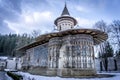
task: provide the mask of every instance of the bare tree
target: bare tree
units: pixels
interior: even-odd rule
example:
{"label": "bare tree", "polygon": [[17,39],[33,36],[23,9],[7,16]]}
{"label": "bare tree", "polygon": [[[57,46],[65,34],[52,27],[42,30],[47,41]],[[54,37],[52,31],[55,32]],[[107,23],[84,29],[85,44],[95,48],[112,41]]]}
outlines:
{"label": "bare tree", "polygon": [[[102,20],[97,22],[96,22],[94,26],[92,26],[96,29],[100,30],[104,32],[109,33],[110,31],[108,28],[107,24]],[[98,46],[99,48],[99,56],[102,56],[105,50],[104,51],[105,47],[105,42],[103,43]]]}
{"label": "bare tree", "polygon": [[110,31],[110,29],[109,29],[107,24],[102,20],[97,22],[96,22],[94,26],[92,26],[96,29],[98,29],[107,33],[111,32]]}
{"label": "bare tree", "polygon": [[[103,64],[103,65],[106,71],[107,71],[108,67],[108,59],[106,58],[111,57],[113,56],[112,52],[113,54],[113,51],[108,41],[109,39],[108,40],[104,42],[98,46],[99,48],[99,52],[98,50],[99,54],[99,58],[103,61],[100,63],[101,71],[102,69],[101,65],[102,67],[102,62]],[[99,21],[96,23],[95,24],[93,27],[96,29],[100,30],[107,33],[108,34],[108,38],[111,31],[109,27],[108,29],[108,25],[102,20],[100,21]],[[112,51],[111,52],[111,53],[108,52]]]}
{"label": "bare tree", "polygon": [[114,40],[114,44],[117,44],[118,49],[120,49],[120,20],[114,20],[110,26],[112,33],[112,37]]}
{"label": "bare tree", "polygon": [[41,34],[41,31],[39,30],[33,30],[32,33],[32,37],[36,38],[37,37]]}

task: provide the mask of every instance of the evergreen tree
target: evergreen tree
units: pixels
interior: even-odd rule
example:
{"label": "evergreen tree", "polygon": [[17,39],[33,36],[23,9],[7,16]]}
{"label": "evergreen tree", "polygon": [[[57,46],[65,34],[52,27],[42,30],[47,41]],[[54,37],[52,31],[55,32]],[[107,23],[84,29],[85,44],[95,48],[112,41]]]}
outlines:
{"label": "evergreen tree", "polygon": [[28,34],[19,35],[15,34],[1,35],[0,33],[0,56],[16,56],[20,54],[20,53],[17,52],[16,49],[25,45],[29,44],[31,42],[33,42],[31,41],[35,39],[34,38],[29,36]]}
{"label": "evergreen tree", "polygon": [[119,48],[116,52],[116,57],[119,57],[120,55],[120,50]]}
{"label": "evergreen tree", "polygon": [[113,49],[109,42],[106,42],[105,45],[104,52],[102,56],[104,58],[109,57],[113,57]]}
{"label": "evergreen tree", "polygon": [[108,57],[113,57],[113,49],[109,42],[107,42],[109,41],[105,42],[105,46],[103,50],[102,56],[98,56],[101,57],[102,57],[103,61],[103,65],[106,71],[108,70]]}

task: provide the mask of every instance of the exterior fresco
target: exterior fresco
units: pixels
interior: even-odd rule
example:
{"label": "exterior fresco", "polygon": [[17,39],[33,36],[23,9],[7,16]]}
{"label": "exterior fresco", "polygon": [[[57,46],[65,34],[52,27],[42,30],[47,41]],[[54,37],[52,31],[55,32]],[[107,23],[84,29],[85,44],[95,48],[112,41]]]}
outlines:
{"label": "exterior fresco", "polygon": [[[25,51],[25,55],[23,57],[23,69],[29,70],[30,69],[33,71],[30,73],[40,74],[40,75],[44,73],[44,75],[57,76],[91,76],[96,75],[95,61],[94,50],[94,45],[97,45],[106,40],[108,36],[107,35],[106,33],[99,30],[93,29],[76,29],[74,28],[77,23],[76,19],[75,19],[72,17],[70,15],[67,8],[66,3],[65,6],[61,15],[61,16],[56,19],[54,23],[55,24],[58,31],[58,32],[49,33],[41,35],[37,37],[35,42],[21,48],[20,50],[24,50]],[[37,69],[35,72],[34,69]]]}

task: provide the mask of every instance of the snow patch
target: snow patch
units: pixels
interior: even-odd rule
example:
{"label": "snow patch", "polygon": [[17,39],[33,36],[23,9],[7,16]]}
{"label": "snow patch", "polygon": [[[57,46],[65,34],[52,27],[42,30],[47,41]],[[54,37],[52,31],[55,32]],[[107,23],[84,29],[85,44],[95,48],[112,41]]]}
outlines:
{"label": "snow patch", "polygon": [[23,80],[119,80],[120,78],[120,73],[98,73],[101,74],[108,74],[115,75],[117,76],[106,78],[68,78],[54,77],[42,76],[29,74],[29,73],[22,72],[18,72],[15,74],[22,75],[23,76]]}

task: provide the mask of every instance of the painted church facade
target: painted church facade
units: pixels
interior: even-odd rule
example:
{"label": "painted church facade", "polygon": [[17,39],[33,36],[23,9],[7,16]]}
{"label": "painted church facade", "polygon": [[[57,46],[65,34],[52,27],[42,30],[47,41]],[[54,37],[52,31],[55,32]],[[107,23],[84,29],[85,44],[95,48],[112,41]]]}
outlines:
{"label": "painted church facade", "polygon": [[46,34],[40,35],[40,36],[36,38],[36,41],[30,44],[19,49],[20,50],[25,52],[25,54],[23,57],[23,68],[29,69],[30,68],[34,68],[37,66],[45,69],[45,73],[46,75],[57,76],[89,76],[96,75],[95,61],[94,50],[94,45],[97,45],[106,40],[108,37],[106,33],[99,30],[93,29],[76,29],[73,27],[77,24],[77,20],[75,18],[71,17],[68,10],[66,4],[65,6],[61,15],[61,16],[56,19],[54,23],[56,26],[56,30],[57,28],[58,32],[54,32]]}

